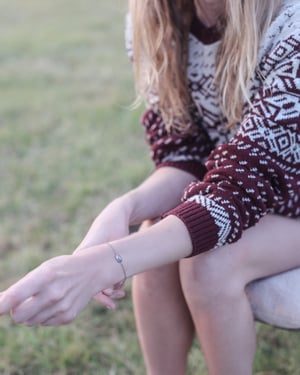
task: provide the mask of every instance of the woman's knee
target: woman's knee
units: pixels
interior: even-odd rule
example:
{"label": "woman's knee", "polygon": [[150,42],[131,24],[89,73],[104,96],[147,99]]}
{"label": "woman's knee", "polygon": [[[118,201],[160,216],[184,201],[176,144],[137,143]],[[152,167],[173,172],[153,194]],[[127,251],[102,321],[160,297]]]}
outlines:
{"label": "woman's knee", "polygon": [[227,256],[223,256],[220,252],[224,249],[219,249],[188,259],[180,261],[180,278],[183,291],[187,302],[191,307],[202,308],[214,308],[221,303],[230,303],[233,299],[238,298],[244,291],[245,286],[243,278],[240,272],[238,272],[238,266],[236,261]]}

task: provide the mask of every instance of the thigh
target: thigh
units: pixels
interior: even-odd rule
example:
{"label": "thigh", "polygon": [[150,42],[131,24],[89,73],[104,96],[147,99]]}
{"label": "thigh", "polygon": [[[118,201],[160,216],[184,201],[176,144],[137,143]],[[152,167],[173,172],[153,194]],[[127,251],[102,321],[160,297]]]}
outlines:
{"label": "thigh", "polygon": [[300,243],[299,239],[300,227],[300,220],[287,218],[273,215],[268,215],[259,221],[255,226],[245,230],[241,238],[236,242],[201,254],[197,256],[181,260],[181,268],[188,274],[199,277],[205,283],[205,276],[216,283],[224,283],[233,285],[237,285],[239,290],[254,280],[267,277],[276,274],[295,268],[300,267]]}
{"label": "thigh", "polygon": [[[255,318],[270,324],[284,328],[295,329],[300,329],[300,219],[291,219],[273,215],[267,215],[257,225],[245,231],[241,239],[235,243],[200,255],[196,263],[201,264],[200,269],[208,265],[210,269],[209,273],[215,273],[227,285],[234,285],[240,290],[247,285],[246,290]],[[226,279],[231,280],[229,284]]]}
{"label": "thigh", "polygon": [[223,256],[226,262],[232,263],[243,281],[245,285],[256,279],[262,278],[289,270],[300,266],[300,220],[287,218],[275,215],[268,215],[261,219],[259,223],[245,231],[241,239],[237,242],[233,244],[225,246],[217,251],[223,252]]}
{"label": "thigh", "polygon": [[[154,309],[154,301],[156,306],[162,303],[167,303],[169,297],[174,299],[183,298],[180,285],[179,275],[178,262],[175,263],[169,264],[146,271],[136,275],[133,278],[133,297],[136,302],[137,293],[139,295],[139,299],[151,299]],[[157,222],[157,220],[145,220],[142,224],[139,230],[141,231],[147,229]]]}

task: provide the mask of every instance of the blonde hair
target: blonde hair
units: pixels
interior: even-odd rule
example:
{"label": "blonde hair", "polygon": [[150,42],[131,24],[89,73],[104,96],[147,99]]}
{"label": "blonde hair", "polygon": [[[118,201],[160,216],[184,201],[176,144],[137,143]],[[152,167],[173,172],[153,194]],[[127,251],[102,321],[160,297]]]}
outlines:
{"label": "blonde hair", "polygon": [[[159,99],[159,106],[164,120],[168,129],[188,130],[190,127],[192,102],[189,93],[187,75],[188,45],[188,37],[191,25],[195,12],[194,2],[190,0],[129,0],[129,9],[133,31],[133,53],[136,85],[138,97],[137,102],[147,98],[152,91],[157,92]],[[219,22],[222,28],[222,36],[217,57],[216,74],[216,81],[219,85],[220,97],[223,113],[230,126],[241,120],[244,104],[250,101],[248,94],[248,87],[256,67],[259,44],[264,34],[282,3],[282,0],[224,0],[225,6],[224,16]]]}

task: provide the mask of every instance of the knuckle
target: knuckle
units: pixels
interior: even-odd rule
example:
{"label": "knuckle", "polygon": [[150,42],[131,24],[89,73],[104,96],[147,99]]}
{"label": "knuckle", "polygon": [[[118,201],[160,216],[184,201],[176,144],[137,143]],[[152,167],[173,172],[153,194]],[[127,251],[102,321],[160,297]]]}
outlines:
{"label": "knuckle", "polygon": [[44,283],[48,283],[52,282],[55,278],[56,277],[56,273],[54,267],[48,263],[46,262],[41,265],[42,277],[43,278],[41,278]]}
{"label": "knuckle", "polygon": [[14,290],[10,290],[9,295],[8,293],[7,298],[8,300],[10,305],[13,306],[17,305],[19,302],[19,294]]}
{"label": "knuckle", "polygon": [[61,319],[62,324],[68,324],[72,322],[75,318],[76,315],[71,311],[66,311],[68,312],[64,313]]}
{"label": "knuckle", "polygon": [[53,303],[58,302],[62,299],[63,295],[63,291],[57,288],[52,288],[48,293],[48,299],[50,303]]}
{"label": "knuckle", "polygon": [[10,313],[12,320],[17,324],[19,324],[24,323],[25,317],[23,312],[16,308],[17,309],[12,309]]}
{"label": "knuckle", "polygon": [[12,312],[11,315],[12,320],[17,324],[18,324],[22,323],[22,320],[20,316],[16,312]]}
{"label": "knuckle", "polygon": [[70,307],[69,303],[65,301],[62,301],[59,307],[59,312],[63,314],[66,314],[68,311]]}

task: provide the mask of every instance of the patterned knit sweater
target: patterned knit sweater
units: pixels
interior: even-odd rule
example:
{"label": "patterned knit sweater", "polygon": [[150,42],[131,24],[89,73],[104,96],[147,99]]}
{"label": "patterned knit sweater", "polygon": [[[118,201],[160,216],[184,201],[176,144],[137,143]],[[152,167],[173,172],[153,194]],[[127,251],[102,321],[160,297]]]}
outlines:
{"label": "patterned knit sweater", "polygon": [[[192,173],[198,179],[185,188],[182,203],[165,215],[175,215],[183,221],[189,232],[193,246],[193,255],[236,241],[240,238],[244,230],[254,225],[267,213],[273,213],[290,217],[300,217],[300,0],[284,0],[282,9],[270,26],[261,44],[255,76],[251,83],[250,90],[251,105],[246,107],[242,121],[238,126],[230,130],[226,129],[226,121],[220,109],[218,92],[214,81],[216,53],[220,42],[218,32],[213,28],[206,28],[198,21],[194,20],[189,38],[189,55],[188,72],[189,86],[195,107],[194,119],[197,130],[194,134],[167,133],[159,109],[159,102],[156,96],[149,98],[148,109],[142,119],[146,132],[146,138],[151,148],[151,154],[157,168],[172,166]],[[130,25],[126,32],[128,49],[131,54]]]}

